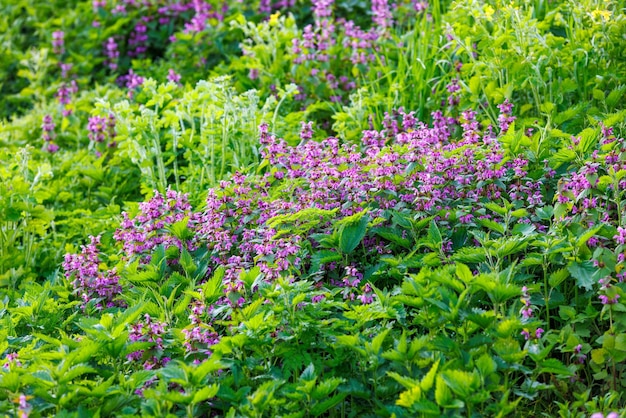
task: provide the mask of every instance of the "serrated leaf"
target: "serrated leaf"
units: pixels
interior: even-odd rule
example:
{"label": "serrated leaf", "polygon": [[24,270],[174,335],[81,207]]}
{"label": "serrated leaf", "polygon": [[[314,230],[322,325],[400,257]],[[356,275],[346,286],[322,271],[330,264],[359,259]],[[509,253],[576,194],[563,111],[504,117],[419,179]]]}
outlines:
{"label": "serrated leaf", "polygon": [[[403,386],[404,388],[409,389],[419,385],[419,381],[409,377],[401,375],[395,372],[387,372],[387,375],[394,379],[397,382]],[[400,357],[398,361],[402,361]],[[385,356],[385,358],[389,358],[387,357]]]}
{"label": "serrated leaf", "polygon": [[419,385],[418,385],[400,394],[399,398],[396,402],[396,405],[405,407],[410,408],[417,402],[421,399],[422,390]]}
{"label": "serrated leaf", "polygon": [[219,390],[219,384],[213,384],[204,387],[194,393],[193,398],[193,403],[197,403],[205,401],[216,396]]}
{"label": "serrated leaf", "polygon": [[572,376],[573,372],[568,368],[560,361],[554,358],[550,358],[543,361],[539,364],[540,368],[538,373],[549,373],[559,375],[568,376]]}
{"label": "serrated leaf", "polygon": [[496,362],[489,355],[485,353],[480,357],[476,360],[475,364],[482,377],[485,378],[496,372],[497,368]]}
{"label": "serrated leaf", "polygon": [[557,287],[565,280],[570,276],[570,274],[567,268],[561,268],[551,273],[548,280],[550,287],[554,288]]}
{"label": "serrated leaf", "polygon": [[435,400],[438,405],[444,407],[448,405],[452,400],[452,394],[444,379],[441,374],[436,376],[435,395]]}
{"label": "serrated leaf", "polygon": [[433,365],[430,370],[424,377],[421,381],[420,384],[421,389],[425,392],[429,391],[435,383],[435,379],[439,365],[440,361],[439,358]]}
{"label": "serrated leaf", "polygon": [[348,393],[340,393],[322,402],[315,404],[311,410],[311,414],[316,417],[317,417],[325,413],[332,408],[337,405],[341,402],[347,397]]}
{"label": "serrated leaf", "polygon": [[441,374],[445,382],[451,390],[462,398],[467,398],[475,391],[477,383],[477,379],[475,374],[461,370],[444,370]]}
{"label": "serrated leaf", "polygon": [[462,263],[458,262],[457,264],[456,262],[456,268],[455,272],[458,278],[462,280],[463,282],[468,283],[473,279],[473,275],[471,271],[468,266]]}
{"label": "serrated leaf", "polygon": [[572,261],[568,264],[567,269],[569,272],[576,280],[578,287],[581,287],[588,291],[592,290],[595,283],[593,276],[596,270],[591,261],[584,261],[582,262]]}

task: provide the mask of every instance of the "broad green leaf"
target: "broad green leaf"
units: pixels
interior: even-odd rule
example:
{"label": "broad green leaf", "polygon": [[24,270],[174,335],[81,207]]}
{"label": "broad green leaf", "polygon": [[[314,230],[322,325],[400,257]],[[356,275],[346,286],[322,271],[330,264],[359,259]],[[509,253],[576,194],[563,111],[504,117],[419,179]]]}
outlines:
{"label": "broad green leaf", "polygon": [[439,365],[440,361],[439,358],[433,365],[430,370],[423,378],[420,383],[420,385],[421,389],[425,392],[429,391],[435,383],[435,379]]}
{"label": "broad green leaf", "polygon": [[568,368],[564,364],[558,360],[553,358],[542,361],[539,365],[539,373],[549,373],[559,375],[568,376],[572,376],[573,372]]}
{"label": "broad green leaf", "polygon": [[492,357],[485,353],[478,358],[475,363],[476,367],[480,373],[483,378],[485,378],[496,372],[497,368],[496,362],[492,358]]}
{"label": "broad green leaf", "polygon": [[[369,220],[367,215],[367,211],[363,211],[341,220],[341,226],[339,230],[339,248],[342,253],[349,254],[357,247],[365,236]],[[345,221],[349,219],[349,223]]]}
{"label": "broad green leaf", "polygon": [[324,414],[329,410],[343,401],[347,397],[348,393],[340,393],[324,401],[315,404],[311,410],[311,414],[316,417],[320,416]]}
{"label": "broad green leaf", "polygon": [[456,273],[457,277],[463,281],[463,282],[468,283],[473,279],[473,275],[471,271],[468,266],[462,263],[458,262],[457,264],[456,262]]}
{"label": "broad green leaf", "polygon": [[[420,385],[419,381],[409,377],[401,375],[395,372],[387,372],[387,375],[394,379],[396,381],[400,384],[407,389],[410,389],[416,386]],[[402,361],[402,358],[400,358],[396,361]],[[389,359],[386,355],[384,357]]]}
{"label": "broad green leaf", "polygon": [[461,370],[444,370],[441,374],[445,382],[451,390],[462,398],[467,398],[477,389],[478,380],[476,374]]}
{"label": "broad green leaf", "polygon": [[568,264],[567,269],[569,272],[576,280],[578,287],[581,287],[588,291],[592,290],[595,283],[593,276],[596,270],[591,261],[584,261],[580,262],[572,261]]}
{"label": "broad green leaf", "polygon": [[419,385],[418,385],[400,394],[399,398],[396,402],[396,405],[405,407],[410,409],[414,404],[414,403],[418,402],[421,398],[422,391]]}
{"label": "broad green leaf", "polygon": [[549,283],[550,287],[554,288],[559,286],[562,282],[570,276],[570,274],[567,268],[561,268],[551,273],[549,277]]}

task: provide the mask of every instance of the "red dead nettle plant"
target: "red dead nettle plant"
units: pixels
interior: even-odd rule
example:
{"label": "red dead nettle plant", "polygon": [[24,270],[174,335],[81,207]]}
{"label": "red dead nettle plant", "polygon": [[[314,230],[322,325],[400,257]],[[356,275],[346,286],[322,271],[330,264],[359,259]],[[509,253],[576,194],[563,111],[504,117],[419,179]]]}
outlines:
{"label": "red dead nettle plant", "polygon": [[[171,255],[168,267],[172,272],[181,271],[179,254],[195,254],[206,261],[207,267],[198,284],[219,269],[223,269],[224,296],[210,307],[197,300],[189,305],[194,320],[186,332],[186,349],[200,354],[217,341],[211,324],[212,312],[223,311],[222,306],[236,308],[248,304],[255,296],[245,290],[241,275],[255,268],[264,281],[271,282],[281,277],[293,280],[312,278],[320,290],[341,288],[341,296],[352,303],[371,303],[374,297],[371,268],[386,254],[392,254],[397,248],[376,229],[389,224],[392,213],[410,213],[417,219],[430,219],[449,229],[433,249],[421,252],[432,252],[444,262],[456,245],[472,245],[470,241],[454,244],[451,239],[455,230],[478,225],[480,219],[499,220],[498,216],[485,211],[482,203],[505,200],[528,209],[518,221],[542,230],[546,227],[533,213],[541,206],[543,191],[550,181],[547,177],[528,178],[526,159],[507,159],[491,128],[483,131],[469,110],[459,121],[435,112],[432,128],[416,120],[413,113],[400,110],[386,116],[384,131],[364,131],[360,144],[341,144],[335,137],[314,143],[309,123],[303,126],[302,145],[295,147],[270,134],[267,124],[260,125],[261,151],[266,172],[259,176],[247,176],[237,173],[208,192],[204,210],[194,211],[189,204],[186,195],[170,190],[164,196],[156,192],[150,201],[140,204],[136,217],[125,213],[120,227],[115,234],[124,262],[140,266],[149,264],[158,248],[165,248]],[[110,280],[117,273],[97,271],[97,238],[80,255],[66,255],[65,271],[86,303],[91,296],[101,305],[118,304],[125,288]],[[355,245],[345,244],[347,230],[357,230]],[[462,133],[455,137],[452,133],[458,124]]]}

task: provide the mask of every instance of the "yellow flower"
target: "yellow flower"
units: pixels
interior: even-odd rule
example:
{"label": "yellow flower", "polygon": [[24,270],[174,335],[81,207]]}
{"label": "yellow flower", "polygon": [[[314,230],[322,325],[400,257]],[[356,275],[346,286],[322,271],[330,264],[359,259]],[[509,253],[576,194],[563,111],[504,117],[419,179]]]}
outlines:
{"label": "yellow flower", "polygon": [[601,10],[597,9],[591,12],[591,14],[593,19],[595,20],[601,17],[604,22],[605,22],[609,21],[612,14],[612,12],[608,10]]}
{"label": "yellow flower", "polygon": [[278,23],[278,19],[280,15],[280,12],[276,12],[270,16],[269,23],[270,26],[276,26]]}
{"label": "yellow flower", "polygon": [[492,21],[492,18],[495,12],[494,8],[491,5],[487,5],[484,10],[485,14],[486,17],[488,21]]}

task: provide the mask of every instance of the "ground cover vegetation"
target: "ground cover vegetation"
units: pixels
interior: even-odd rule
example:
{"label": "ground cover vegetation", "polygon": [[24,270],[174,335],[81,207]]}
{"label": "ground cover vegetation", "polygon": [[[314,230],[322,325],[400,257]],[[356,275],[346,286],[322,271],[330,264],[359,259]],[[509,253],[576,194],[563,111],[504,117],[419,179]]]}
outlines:
{"label": "ground cover vegetation", "polygon": [[0,410],[4,416],[218,416],[457,417],[507,416],[626,417],[626,222],[626,5],[622,0],[547,1],[283,0],[279,1],[155,0],[17,0],[0,3]]}

